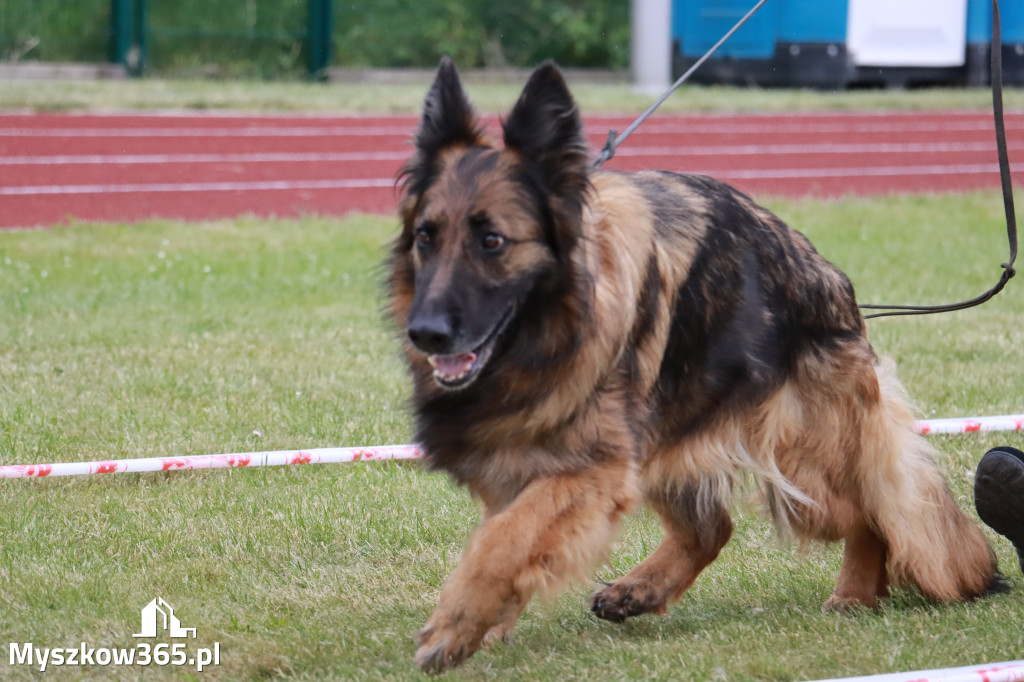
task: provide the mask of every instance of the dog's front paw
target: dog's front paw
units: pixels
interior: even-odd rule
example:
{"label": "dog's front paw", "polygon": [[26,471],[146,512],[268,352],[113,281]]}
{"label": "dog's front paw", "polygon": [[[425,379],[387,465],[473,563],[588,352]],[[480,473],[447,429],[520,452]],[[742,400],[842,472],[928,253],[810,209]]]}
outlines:
{"label": "dog's front paw", "polygon": [[627,618],[651,612],[665,613],[665,600],[658,595],[646,583],[634,583],[621,580],[608,585],[591,596],[590,603],[592,612],[598,617],[611,622],[618,623],[624,622]]}
{"label": "dog's front paw", "polygon": [[415,640],[418,647],[415,657],[416,664],[425,672],[440,672],[461,664],[478,650],[481,644],[481,638],[475,634],[449,625],[433,624],[433,618],[429,624],[415,636]]}

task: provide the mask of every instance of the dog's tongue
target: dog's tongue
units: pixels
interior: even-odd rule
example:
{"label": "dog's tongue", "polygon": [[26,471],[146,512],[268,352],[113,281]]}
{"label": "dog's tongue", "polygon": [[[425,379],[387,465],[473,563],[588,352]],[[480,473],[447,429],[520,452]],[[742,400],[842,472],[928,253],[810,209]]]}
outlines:
{"label": "dog's tongue", "polygon": [[458,378],[470,370],[477,357],[475,353],[466,353],[455,355],[434,355],[430,356],[430,362],[436,372],[446,378]]}

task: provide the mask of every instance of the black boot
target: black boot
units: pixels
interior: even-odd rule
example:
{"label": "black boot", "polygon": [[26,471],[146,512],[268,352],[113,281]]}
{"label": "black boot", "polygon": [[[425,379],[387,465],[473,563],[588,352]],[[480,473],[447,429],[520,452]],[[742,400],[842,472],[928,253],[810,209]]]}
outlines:
{"label": "black boot", "polygon": [[982,521],[1012,542],[1017,552],[1022,571],[1024,571],[1024,452],[1008,446],[1001,446],[989,450],[979,462],[975,480],[975,503],[978,514]]}

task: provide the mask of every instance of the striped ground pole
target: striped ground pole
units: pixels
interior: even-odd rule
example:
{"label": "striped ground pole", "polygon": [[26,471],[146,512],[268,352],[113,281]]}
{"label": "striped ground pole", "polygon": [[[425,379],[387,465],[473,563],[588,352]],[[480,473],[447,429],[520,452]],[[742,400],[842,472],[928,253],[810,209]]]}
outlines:
{"label": "striped ground pole", "polygon": [[1024,660],[1017,660],[952,668],[894,673],[824,680],[817,682],[1024,682]]}
{"label": "striped ground pole", "polygon": [[[314,449],[146,458],[0,466],[0,479],[33,478],[98,474],[255,467],[312,464],[347,463],[365,461],[400,460],[422,458],[422,451],[415,444],[327,448]],[[921,434],[951,434],[1024,430],[1024,414],[998,416],[927,420],[915,422],[915,430]]]}

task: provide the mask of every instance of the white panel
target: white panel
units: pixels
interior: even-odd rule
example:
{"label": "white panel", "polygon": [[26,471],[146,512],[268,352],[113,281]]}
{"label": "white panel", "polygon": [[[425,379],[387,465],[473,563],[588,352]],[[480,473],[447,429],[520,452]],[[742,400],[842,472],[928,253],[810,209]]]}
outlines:
{"label": "white panel", "polygon": [[632,67],[635,86],[639,91],[659,94],[666,89],[671,82],[672,51],[671,38],[671,0],[633,0],[631,4],[632,22],[632,42],[631,49]]}
{"label": "white panel", "polygon": [[967,0],[849,0],[847,47],[856,66],[905,66],[946,67],[963,65],[965,60]]}

